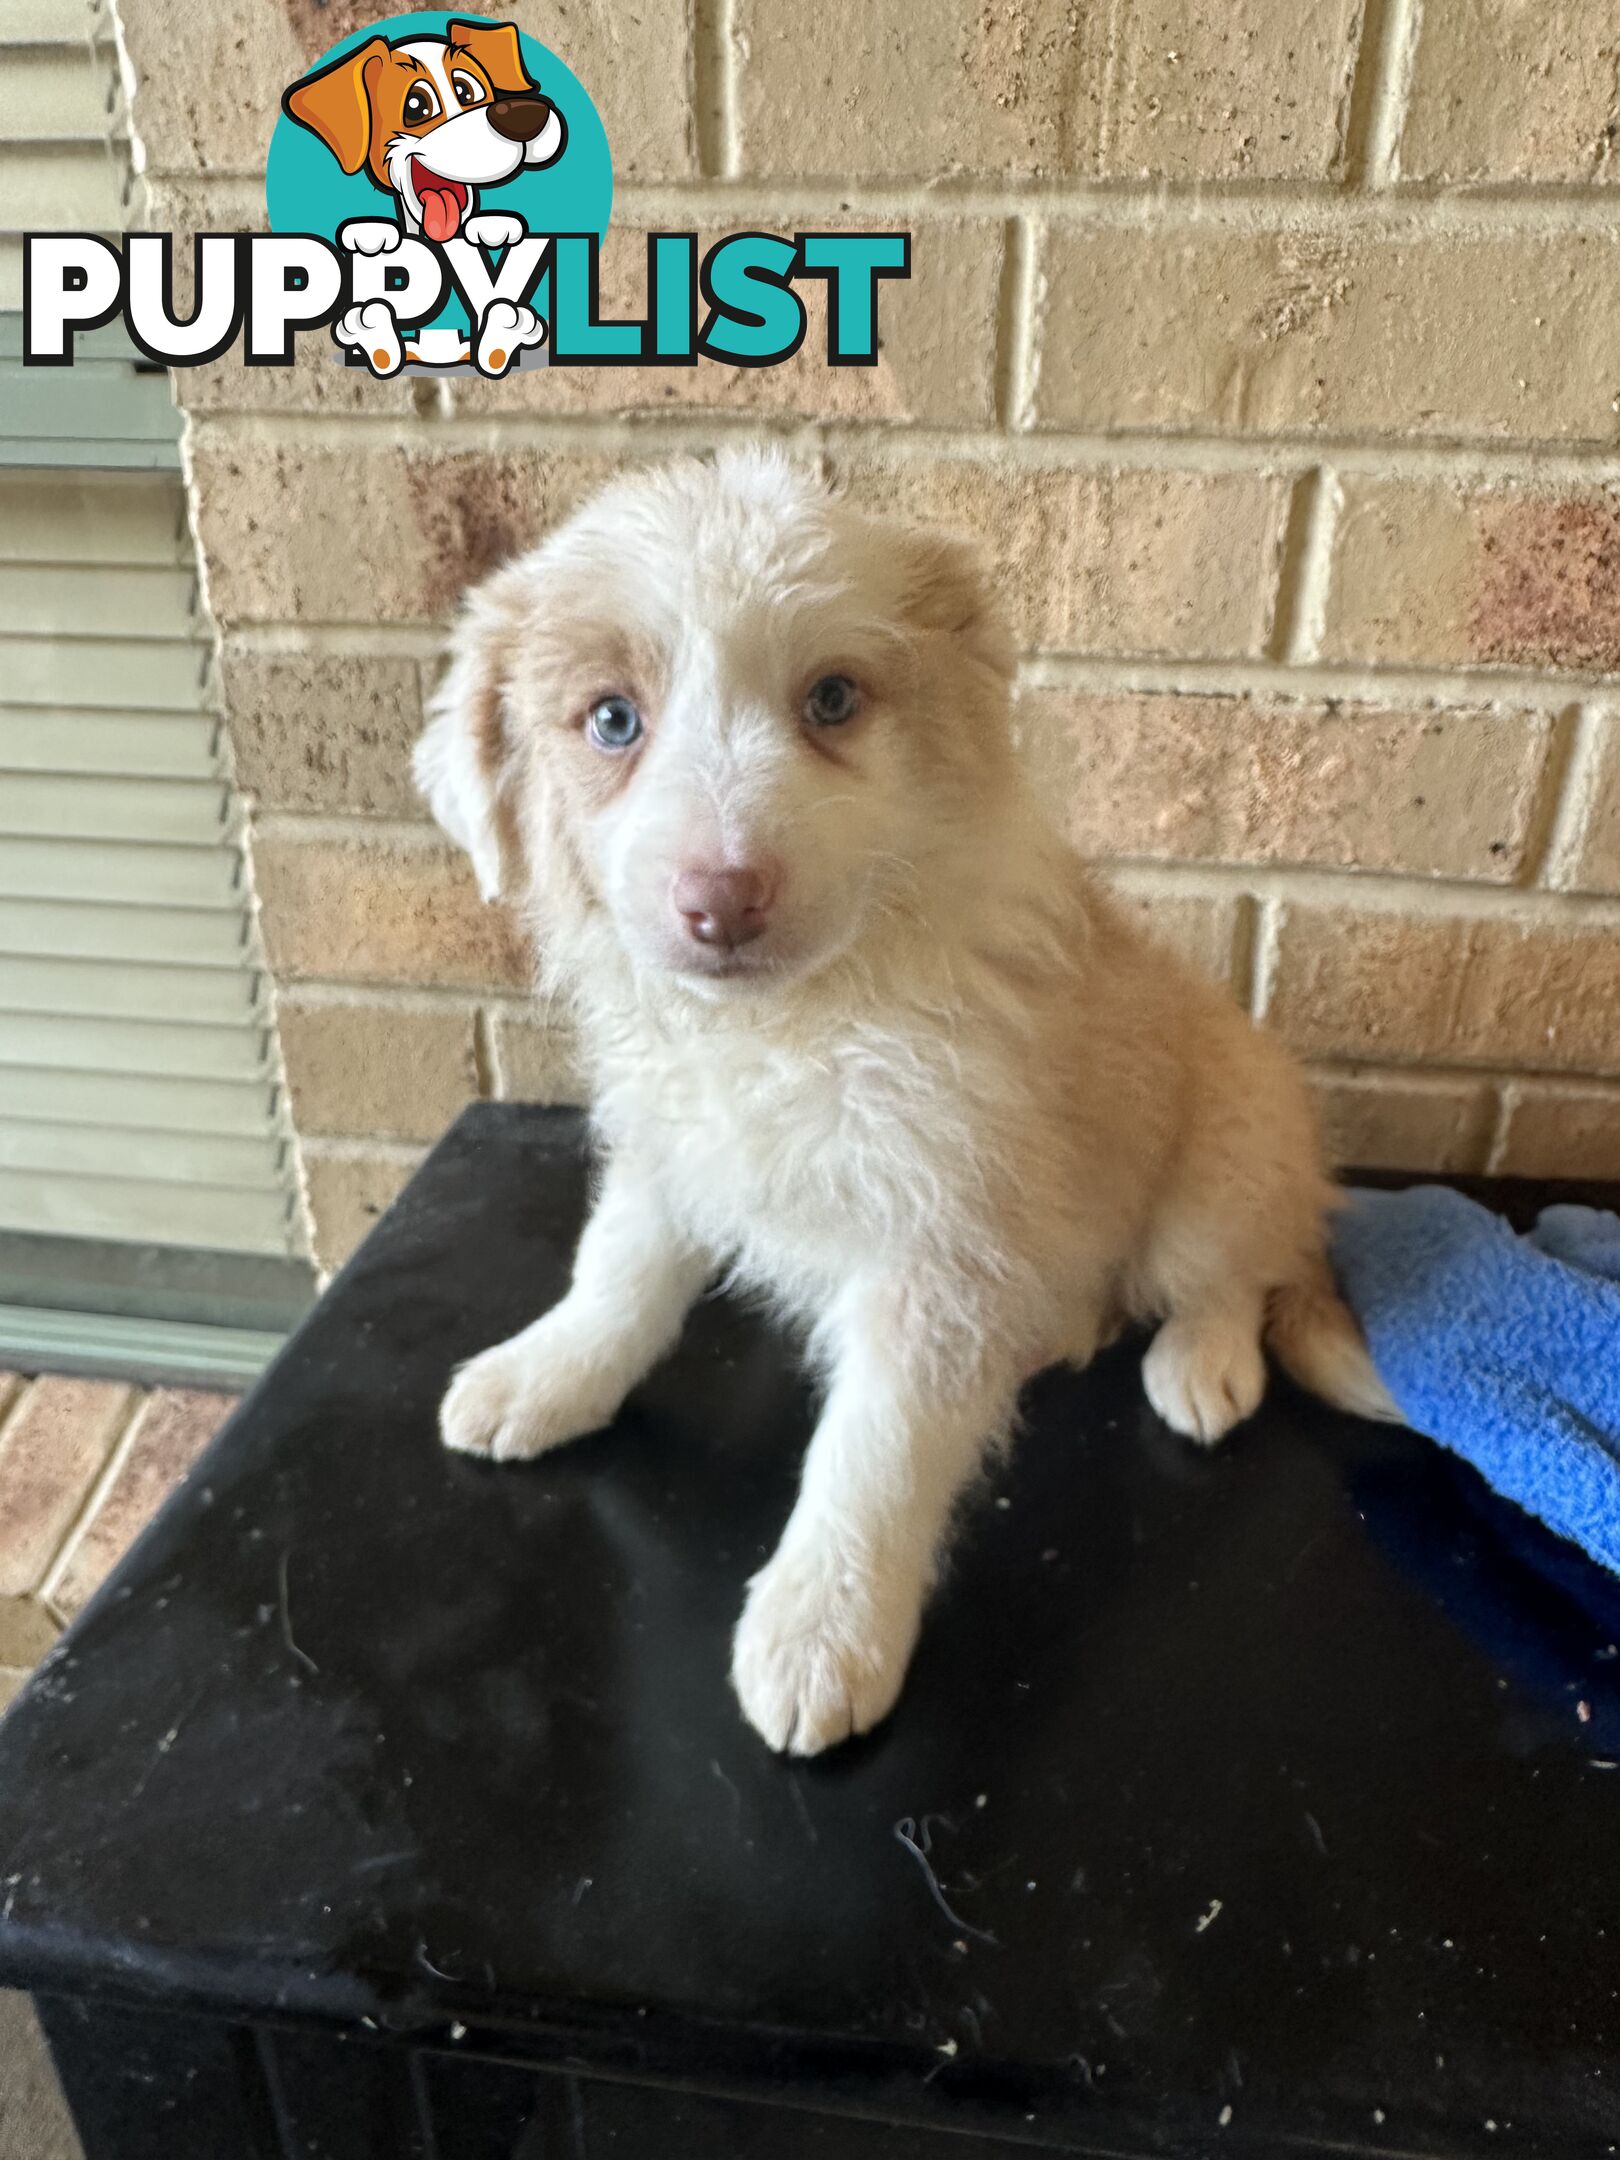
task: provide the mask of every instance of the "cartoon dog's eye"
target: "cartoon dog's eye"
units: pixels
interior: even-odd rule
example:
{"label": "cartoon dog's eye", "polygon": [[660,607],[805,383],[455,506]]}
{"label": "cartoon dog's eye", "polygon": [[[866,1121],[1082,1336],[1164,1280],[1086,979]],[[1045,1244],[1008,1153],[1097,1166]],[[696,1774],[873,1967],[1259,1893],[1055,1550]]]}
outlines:
{"label": "cartoon dog's eye", "polygon": [[451,74],[451,83],[460,105],[465,108],[484,102],[484,87],[469,74],[458,70]]}
{"label": "cartoon dog's eye", "polygon": [[440,108],[433,90],[427,84],[417,83],[406,95],[403,106],[403,119],[407,125],[419,125],[438,116]]}
{"label": "cartoon dog's eye", "polygon": [[816,727],[831,727],[844,725],[854,718],[860,707],[861,697],[857,684],[846,675],[832,674],[820,678],[811,688],[804,702],[804,718]]}
{"label": "cartoon dog's eye", "polygon": [[613,694],[598,700],[588,713],[588,732],[592,741],[599,747],[611,751],[621,751],[633,745],[643,733],[643,718],[630,698],[617,694]]}

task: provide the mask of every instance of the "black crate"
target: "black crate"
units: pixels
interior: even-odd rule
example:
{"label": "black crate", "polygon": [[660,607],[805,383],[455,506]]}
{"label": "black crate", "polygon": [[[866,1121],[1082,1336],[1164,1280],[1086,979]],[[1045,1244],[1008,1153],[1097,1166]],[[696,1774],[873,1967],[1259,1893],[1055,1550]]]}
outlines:
{"label": "black crate", "polygon": [[452,1364],[528,1320],[562,1290],[585,1191],[574,1119],[486,1106],[464,1115],[0,1728],[0,1982],[33,1989],[91,2160],[528,2160],[811,2155],[866,2160],[1044,2151],[1117,2155],[1316,2152],[1605,2155],[1620,2138],[1620,1619],[1615,1588],[1427,1440],[1333,1416],[1279,1384],[1261,1416],[1211,1457],[1170,1436],[1144,1405],[1131,1344],[1030,1389],[1025,1432],[973,1504],[897,1714],[878,1735],[807,1766],[774,1760],[739,1720],[725,1676],[742,1588],[785,1520],[812,1408],[789,1355],[764,1324],[715,1299],[612,1430],[528,1467],[488,1468],[439,1448],[434,1409]]}

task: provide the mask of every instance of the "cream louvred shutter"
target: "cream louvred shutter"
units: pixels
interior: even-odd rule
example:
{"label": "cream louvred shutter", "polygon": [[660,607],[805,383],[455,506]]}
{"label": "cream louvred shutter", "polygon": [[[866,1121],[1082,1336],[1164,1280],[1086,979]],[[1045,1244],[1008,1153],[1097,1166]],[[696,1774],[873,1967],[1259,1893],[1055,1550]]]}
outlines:
{"label": "cream louvred shutter", "polygon": [[31,228],[122,229],[128,215],[115,57],[104,17],[70,0],[0,0],[0,721],[0,1232],[289,1257],[303,1251],[291,1150],[240,846],[240,808],[230,786],[179,476],[179,424],[166,374],[145,364],[116,325],[91,334],[71,370],[20,366],[20,233]]}
{"label": "cream louvred shutter", "polygon": [[274,1058],[235,825],[239,814],[220,762],[220,725],[208,702],[208,647],[193,605],[181,490],[172,474],[56,475],[0,470],[0,1227],[265,1253],[297,1250],[288,1145],[278,1114]]}
{"label": "cream louvred shutter", "polygon": [[27,231],[82,230],[116,233],[125,227],[128,166],[111,23],[105,5],[89,5],[83,0],[0,0],[0,310],[16,312],[21,306],[21,235]]}

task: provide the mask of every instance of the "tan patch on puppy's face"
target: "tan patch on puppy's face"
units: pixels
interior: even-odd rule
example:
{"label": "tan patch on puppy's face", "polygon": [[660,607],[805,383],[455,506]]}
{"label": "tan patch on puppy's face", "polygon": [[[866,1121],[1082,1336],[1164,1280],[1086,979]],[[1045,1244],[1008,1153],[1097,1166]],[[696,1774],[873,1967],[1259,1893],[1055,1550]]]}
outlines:
{"label": "tan patch on puppy's face", "polygon": [[[655,736],[668,695],[669,655],[655,642],[637,637],[632,626],[594,613],[588,593],[575,595],[572,611],[565,587],[542,609],[526,609],[527,625],[517,633],[517,660],[508,694],[510,709],[518,723],[517,744],[584,821],[599,813],[629,788]],[[606,749],[590,739],[591,715],[608,701],[623,701],[638,717],[641,733],[621,750]]]}

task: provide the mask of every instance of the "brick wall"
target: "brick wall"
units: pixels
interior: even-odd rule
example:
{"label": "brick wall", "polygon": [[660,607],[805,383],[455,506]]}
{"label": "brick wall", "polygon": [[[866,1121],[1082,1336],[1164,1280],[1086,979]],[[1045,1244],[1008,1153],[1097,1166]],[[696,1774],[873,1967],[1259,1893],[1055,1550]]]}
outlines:
{"label": "brick wall", "polygon": [[[569,59],[604,111],[619,176],[604,295],[634,299],[642,228],[898,224],[914,229],[914,282],[886,288],[880,366],[832,373],[805,355],[780,370],[544,372],[503,384],[376,384],[337,372],[313,339],[289,374],[225,362],[182,377],[191,483],[241,780],[257,802],[257,875],[311,1197],[325,1256],[341,1254],[469,1094],[569,1095],[568,1052],[523,994],[524,956],[410,796],[404,756],[456,591],[623,461],[763,424],[820,456],[864,498],[978,530],[997,554],[1026,652],[1022,729],[1083,845],[1166,933],[1223,976],[1310,1059],[1341,1160],[1620,1174],[1620,229],[1614,206],[1620,41],[1579,0],[1136,0],[612,0],[519,0],[514,16]],[[387,11],[362,0],[119,0],[155,222],[182,230],[262,222],[261,152],[281,87],[336,37]]]}

